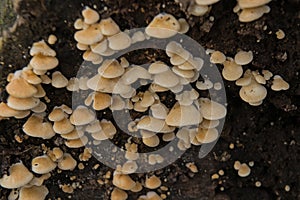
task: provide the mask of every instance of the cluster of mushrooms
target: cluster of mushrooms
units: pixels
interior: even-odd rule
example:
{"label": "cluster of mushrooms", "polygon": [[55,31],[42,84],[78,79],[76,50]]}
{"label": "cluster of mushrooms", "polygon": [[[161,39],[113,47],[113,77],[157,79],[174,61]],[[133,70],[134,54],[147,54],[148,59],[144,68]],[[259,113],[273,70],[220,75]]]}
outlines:
{"label": "cluster of mushrooms", "polygon": [[[178,138],[177,147],[184,152],[193,145],[200,145],[218,140],[219,134],[217,128],[220,120],[225,117],[227,111],[225,106],[208,98],[203,97],[193,88],[186,90],[184,86],[194,82],[198,90],[207,90],[213,87],[217,90],[222,86],[218,83],[213,84],[208,78],[204,81],[198,81],[200,71],[203,66],[203,60],[199,57],[193,55],[179,43],[172,41],[168,43],[165,50],[170,59],[171,67],[161,61],[156,61],[150,64],[147,68],[131,64],[123,57],[119,59],[105,58],[127,48],[132,44],[146,40],[151,37],[159,39],[170,38],[178,33],[187,33],[189,26],[185,19],[178,19],[167,13],[157,15],[147,27],[144,32],[139,31],[131,35],[126,31],[121,31],[118,25],[110,18],[100,20],[98,12],[88,7],[82,11],[83,19],[77,19],[74,25],[77,30],[74,36],[78,49],[84,51],[83,60],[98,66],[97,73],[92,76],[74,77],[69,80],[59,71],[52,72],[50,79],[48,71],[58,66],[58,62],[55,51],[49,47],[45,41],[35,42],[30,51],[32,58],[28,66],[9,75],[6,90],[9,95],[7,102],[0,102],[0,119],[14,117],[18,119],[27,117],[31,114],[23,126],[24,133],[32,137],[51,139],[58,133],[65,141],[65,145],[69,148],[79,148],[88,145],[101,145],[101,141],[112,139],[117,136],[117,128],[112,122],[105,119],[98,119],[94,111],[100,111],[109,108],[112,112],[127,109],[142,113],[149,111],[149,114],[133,121],[128,124],[128,131],[141,136],[143,144],[152,148],[158,146],[161,142],[156,133],[163,133],[162,141],[169,142]],[[57,168],[61,170],[72,170],[76,167],[83,168],[69,153],[63,152],[59,147],[44,150],[45,154],[32,159],[31,173],[22,162],[14,164],[9,168],[9,175],[4,175],[0,180],[1,187],[13,189],[8,199],[29,200],[33,199],[42,200],[47,198],[48,190],[42,183],[51,176],[51,172]],[[238,52],[234,59],[227,57],[219,51],[213,51],[211,55],[211,62],[224,65],[222,73],[226,80],[235,81],[237,85],[242,86],[240,94],[242,99],[252,105],[259,105],[266,96],[266,90],[263,84],[273,76],[271,72],[264,70],[263,75],[248,70],[243,74],[242,66],[250,63],[253,57],[252,52]],[[153,174],[135,181],[130,175],[136,172],[139,167],[135,161],[139,158],[138,145],[129,139],[125,145],[126,152],[125,157],[127,161],[116,168],[113,174],[112,183],[115,187],[111,193],[111,200],[125,200],[129,197],[126,191],[140,192],[144,187],[153,190],[139,197],[139,200],[158,200],[168,198],[165,194],[156,194],[156,189],[167,191],[159,177]],[[91,91],[82,104],[73,109],[65,105],[57,105],[47,116],[47,104],[50,100],[41,84],[50,84],[55,88],[65,88],[71,92],[86,91]],[[162,103],[157,93],[169,91],[175,94],[176,104],[170,109]],[[288,89],[288,84],[277,74],[273,79],[272,89],[277,90]],[[151,165],[164,162],[164,158],[158,154],[150,154],[146,160]],[[86,147],[79,157],[79,161],[87,161],[91,156],[93,150]],[[133,86],[138,80],[141,85],[149,85],[148,90],[137,93]],[[197,167],[189,162],[186,166],[193,172],[198,172]],[[206,7],[216,1],[204,4],[197,0],[197,6]],[[63,191],[74,191],[68,186],[62,186]],[[56,39],[51,36],[50,40],[49,44],[54,44]],[[42,175],[36,178],[32,172]],[[180,130],[175,134],[175,128]],[[40,98],[44,98],[45,104]]]}
{"label": "cluster of mushrooms", "polygon": [[218,51],[210,51],[211,55],[210,60],[212,63],[219,64],[223,65],[222,75],[225,80],[231,81],[235,81],[236,85],[241,87],[239,94],[242,100],[248,103],[253,106],[260,106],[267,95],[267,90],[265,86],[267,81],[271,81],[271,90],[278,91],[285,90],[289,89],[289,85],[281,76],[277,75],[273,76],[273,73],[268,70],[262,70],[260,73],[258,70],[254,71],[247,69],[244,73],[242,65],[248,65],[252,62],[253,58],[253,52],[240,50],[233,58],[225,56],[222,52]]}
{"label": "cluster of mushrooms", "polygon": [[[245,23],[254,21],[260,18],[265,14],[270,12],[270,7],[265,4],[267,4],[272,1],[270,0],[237,0],[237,5],[234,7],[233,12],[238,14],[240,23],[241,22]],[[211,6],[216,3],[220,1],[221,0],[191,0],[189,3],[187,10],[188,13],[195,16],[202,16],[209,12],[211,10]],[[182,1],[180,0],[174,0],[180,2]]]}

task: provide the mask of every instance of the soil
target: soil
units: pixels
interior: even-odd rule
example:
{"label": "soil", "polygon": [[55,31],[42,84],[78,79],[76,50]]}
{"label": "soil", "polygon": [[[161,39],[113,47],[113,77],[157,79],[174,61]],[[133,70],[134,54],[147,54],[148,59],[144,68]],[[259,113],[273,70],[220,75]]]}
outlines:
{"label": "soil", "polygon": [[[290,85],[290,90],[277,92],[268,89],[268,95],[261,106],[253,107],[242,101],[239,96],[239,89],[234,83],[225,81],[228,106],[228,113],[223,131],[219,140],[212,152],[202,159],[197,159],[199,148],[191,148],[175,163],[154,173],[167,180],[163,185],[169,187],[168,199],[177,200],[200,200],[211,199],[218,200],[237,199],[241,200],[258,199],[267,200],[276,199],[293,200],[300,199],[300,115],[299,111],[300,101],[300,81],[299,77],[300,65],[299,53],[300,49],[300,23],[299,0],[275,0],[270,3],[271,12],[255,22],[244,24],[239,22],[236,14],[231,11],[236,4],[235,0],[223,0],[213,6],[209,14],[202,17],[189,16],[172,0],[153,0],[149,1],[127,0],[83,0],[79,1],[69,0],[22,0],[16,11],[20,17],[17,29],[8,35],[3,45],[0,57],[1,80],[0,85],[1,101],[6,101],[7,95],[5,91],[6,78],[8,74],[27,65],[30,59],[28,49],[32,43],[43,39],[47,40],[48,34],[55,34],[58,38],[58,42],[52,47],[56,50],[60,64],[58,68],[67,78],[74,77],[82,61],[82,52],[76,49],[76,44],[73,38],[74,30],[73,25],[74,21],[81,16],[81,11],[85,5],[91,6],[96,5],[103,19],[110,16],[120,25],[121,30],[147,26],[154,16],[161,12],[172,13],[176,18],[185,17],[191,26],[188,35],[205,47],[222,51],[228,56],[234,56],[239,49],[254,51],[254,61],[245,67],[255,70],[267,69],[283,77]],[[98,161],[92,157],[88,162],[84,162],[85,167],[82,171],[77,168],[73,171],[53,172],[51,178],[45,182],[49,190],[48,198],[55,199],[99,199],[103,200],[108,199],[113,186],[111,182],[101,186],[96,182],[110,169],[101,164],[97,170],[91,169]],[[11,119],[0,121],[0,172],[1,176],[6,173],[10,165],[20,160],[29,168],[32,157],[43,155],[42,144],[50,148],[57,146],[70,153],[77,159],[83,149],[70,150],[63,145],[63,141],[58,137],[48,140],[44,140],[26,137],[22,130],[22,126],[26,120]],[[63,89],[53,89],[48,86],[44,86],[51,101],[48,105],[47,113],[55,106],[64,103],[71,106],[71,93]],[[249,176],[244,178],[239,177],[233,165],[236,160],[247,163],[254,160],[254,165]],[[64,193],[58,185],[71,183],[70,177],[75,175],[82,188],[77,189],[71,194]],[[143,53],[131,54],[127,56],[128,60],[143,63],[146,59],[153,58],[153,54],[148,52],[148,56]],[[199,170],[196,174],[191,173],[184,165],[188,162],[195,162]],[[10,191],[0,187],[0,200],[6,200]],[[283,40],[277,40],[275,32],[279,29],[283,29],[286,35]],[[217,180],[212,180],[210,176],[222,169],[226,173]],[[147,193],[146,189],[137,194],[129,192],[129,200],[137,199],[139,195]],[[20,144],[14,138],[16,134],[24,139]],[[262,187],[255,187],[255,181],[261,181]],[[234,150],[229,148],[229,144],[235,144]],[[290,186],[290,191],[285,191],[285,185]],[[183,7],[189,1],[183,0]],[[210,15],[214,17],[213,21],[209,19]]]}

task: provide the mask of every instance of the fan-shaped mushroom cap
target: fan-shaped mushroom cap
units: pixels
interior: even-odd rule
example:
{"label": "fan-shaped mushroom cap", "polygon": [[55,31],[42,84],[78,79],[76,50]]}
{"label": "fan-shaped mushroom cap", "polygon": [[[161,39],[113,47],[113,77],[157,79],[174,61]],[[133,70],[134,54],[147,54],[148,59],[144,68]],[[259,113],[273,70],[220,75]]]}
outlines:
{"label": "fan-shaped mushroom cap", "polygon": [[70,148],[80,148],[84,146],[88,143],[88,138],[85,136],[80,137],[82,138],[72,139],[65,141],[65,145]]}
{"label": "fan-shaped mushroom cap", "polygon": [[74,39],[79,43],[87,45],[92,45],[96,43],[101,41],[103,38],[103,36],[99,27],[99,25],[93,25],[85,29],[81,30],[76,32],[74,36]]}
{"label": "fan-shaped mushroom cap", "polygon": [[51,83],[53,87],[58,88],[63,88],[67,86],[68,84],[68,80],[61,72],[57,71],[53,73],[52,74],[52,81]]}
{"label": "fan-shaped mushroom cap", "polygon": [[166,118],[166,123],[170,126],[178,126],[178,127],[182,126],[195,125],[199,124],[202,120],[202,118],[201,114],[197,108],[193,105],[185,106],[178,103],[176,103],[171,110]]}
{"label": "fan-shaped mushroom cap", "polygon": [[33,186],[29,187],[22,187],[20,190],[19,195],[19,199],[17,200],[42,200],[46,199],[46,195],[47,196],[49,192],[46,186]]}
{"label": "fan-shaped mushroom cap", "polygon": [[272,84],[271,89],[275,91],[285,90],[289,89],[289,85],[281,76],[277,75],[276,74],[273,78],[273,80]]}
{"label": "fan-shaped mushroom cap", "polygon": [[59,121],[63,120],[66,116],[64,112],[61,108],[57,107],[55,107],[48,116],[48,119],[51,121],[56,122],[54,121]]}
{"label": "fan-shaped mushroom cap", "polygon": [[89,25],[92,24],[96,23],[100,18],[99,14],[94,10],[87,6],[86,6],[84,10],[82,11],[82,15],[84,19],[84,23],[89,24]]}
{"label": "fan-shaped mushroom cap", "polygon": [[31,117],[29,117],[25,124],[23,126],[23,131],[28,135],[32,137],[37,137],[45,139],[49,139],[53,137],[55,134],[55,133],[52,127],[52,124],[48,122],[43,122],[43,116],[36,114],[32,114]]}
{"label": "fan-shaped mushroom cap", "polygon": [[56,52],[48,46],[44,40],[37,42],[33,43],[33,44],[30,50],[30,54],[31,56],[35,56],[39,54],[46,56],[54,57],[56,56]]}
{"label": "fan-shaped mushroom cap", "polygon": [[91,51],[97,54],[100,54],[104,52],[108,49],[108,40],[106,39],[104,39],[98,43],[96,43],[92,45],[91,46]]}
{"label": "fan-shaped mushroom cap", "polygon": [[6,89],[7,93],[14,97],[19,98],[27,98],[32,97],[36,92],[37,94],[37,89],[32,85],[27,82],[24,78],[18,77],[17,78],[13,78],[8,84],[6,87]]}
{"label": "fan-shaped mushroom cap", "polygon": [[9,169],[9,175],[4,175],[0,180],[0,185],[5,188],[10,189],[18,188],[23,186],[30,182],[33,178],[33,174],[29,171],[23,163],[15,163],[17,164],[13,164]]}
{"label": "fan-shaped mushroom cap", "polygon": [[161,119],[165,119],[167,117],[169,110],[164,104],[160,103],[155,103],[157,104],[153,104],[150,108],[151,114],[154,118]]}
{"label": "fan-shaped mushroom cap", "polygon": [[41,101],[37,98],[32,97],[26,98],[18,98],[11,96],[9,96],[7,100],[7,105],[11,108],[15,109],[16,110],[20,110],[22,111],[29,110],[37,106],[40,102]]}
{"label": "fan-shaped mushroom cap", "polygon": [[7,105],[6,103],[2,102],[0,104],[0,116],[2,117],[6,117],[4,118],[8,117],[23,118],[29,115],[30,113],[30,111],[21,111],[13,109],[8,106]]}
{"label": "fan-shaped mushroom cap", "polygon": [[124,83],[124,84],[129,85],[135,82],[139,79],[151,79],[151,75],[150,74],[145,68],[138,66],[130,66],[132,67],[128,68],[121,78],[120,80]]}
{"label": "fan-shaped mushroom cap", "polygon": [[110,78],[115,78],[121,76],[125,71],[125,70],[120,64],[117,60],[113,59],[111,60],[105,60],[99,68],[98,67],[98,72],[102,77],[112,79]]}
{"label": "fan-shaped mushroom cap", "polygon": [[22,73],[22,75],[21,76],[30,84],[36,85],[42,83],[42,79],[35,74],[32,70],[33,69],[29,69],[23,68]]}
{"label": "fan-shaped mushroom cap", "polygon": [[210,60],[210,62],[217,64],[221,64],[225,62],[226,61],[226,57],[222,52],[218,51],[214,51],[211,55]]}
{"label": "fan-shaped mushroom cap", "polygon": [[165,14],[160,14],[154,17],[154,18],[146,28],[146,31],[145,29],[146,34],[152,37],[159,38],[168,38],[174,36],[180,29],[180,25],[177,19],[173,16],[169,14],[163,13]]}
{"label": "fan-shaped mushroom cap", "polygon": [[272,0],[237,0],[238,2],[238,6],[239,4],[240,8],[244,9],[245,8],[253,8],[265,5],[271,1]]}
{"label": "fan-shaped mushroom cap", "polygon": [[[29,65],[30,64],[34,70],[43,71],[45,71],[53,69],[58,66],[59,62],[57,58],[55,57],[46,56],[39,54],[34,56],[33,56],[32,60],[31,58]],[[40,75],[39,73],[38,75]]]}
{"label": "fan-shaped mushroom cap", "polygon": [[50,172],[56,168],[56,164],[51,160],[49,156],[45,155],[41,156],[39,156],[34,158],[31,163],[32,165],[32,171],[38,174],[45,174]]}
{"label": "fan-shaped mushroom cap", "polygon": [[155,189],[161,186],[161,181],[157,176],[153,175],[154,176],[148,177],[146,178],[145,183],[145,187],[151,189]]}
{"label": "fan-shaped mushroom cap", "polygon": [[102,19],[100,22],[99,26],[101,31],[103,35],[109,36],[114,35],[120,32],[120,28],[119,27],[112,18],[108,18],[106,19]]}
{"label": "fan-shaped mushroom cap", "polygon": [[63,118],[63,119],[59,121],[55,121],[53,127],[53,129],[56,133],[61,134],[65,134],[69,133],[74,130],[74,126],[73,125],[68,118],[64,117],[66,118]]}
{"label": "fan-shaped mushroom cap", "polygon": [[113,178],[113,185],[114,185],[119,188],[125,190],[130,190],[136,185],[135,181],[132,180],[129,175],[123,174],[115,174]]}
{"label": "fan-shaped mushroom cap", "polygon": [[122,50],[128,48],[131,44],[131,39],[128,34],[124,32],[121,32],[109,37],[108,38],[108,45],[110,49],[115,50]]}
{"label": "fan-shaped mushroom cap", "polygon": [[223,63],[224,67],[222,71],[222,74],[225,79],[230,81],[234,81],[240,78],[243,74],[243,69],[241,65],[237,64],[233,61],[226,61]]}
{"label": "fan-shaped mushroom cap", "polygon": [[58,168],[60,168],[62,170],[72,170],[76,167],[77,163],[77,161],[70,155],[72,154],[66,153],[65,152],[61,160],[59,160],[58,164]]}
{"label": "fan-shaped mushroom cap", "polygon": [[198,132],[196,136],[197,140],[202,143],[210,143],[216,140],[219,136],[217,129],[213,128],[212,129],[208,129],[198,128]]}
{"label": "fan-shaped mushroom cap", "polygon": [[149,66],[148,70],[150,74],[157,74],[167,71],[169,69],[168,65],[167,65],[164,63],[160,61],[158,61],[153,63]]}
{"label": "fan-shaped mushroom cap", "polygon": [[240,51],[235,55],[234,59],[235,63],[237,63],[239,65],[246,65],[250,63],[251,61],[252,63],[253,57],[253,52],[251,51],[245,52],[247,51]]}
{"label": "fan-shaped mushroom cap", "polygon": [[227,112],[227,111],[226,107],[221,104],[206,98],[200,98],[199,101],[200,107],[200,111],[203,117],[204,118],[210,120],[217,120],[225,117]]}
{"label": "fan-shaped mushroom cap", "polygon": [[171,71],[172,70],[168,70],[162,73],[158,74],[157,73],[154,77],[154,83],[160,85],[160,86],[168,88],[176,86],[179,82],[179,80],[178,76]]}
{"label": "fan-shaped mushroom cap", "polygon": [[77,126],[89,124],[90,122],[94,121],[95,117],[95,113],[86,107],[84,106],[78,106],[74,111],[70,117],[70,122],[75,125]]}
{"label": "fan-shaped mushroom cap", "polygon": [[262,6],[253,8],[247,8],[243,9],[239,16],[239,21],[242,22],[249,22],[254,21],[258,19],[264,15],[262,14],[269,13],[270,11],[270,7],[265,5]]}
{"label": "fan-shaped mushroom cap", "polygon": [[112,93],[116,84],[118,83],[119,79],[117,78],[111,79],[105,78],[98,74],[88,80],[87,85],[89,88],[95,91],[97,91],[107,93]]}
{"label": "fan-shaped mushroom cap", "polygon": [[128,194],[124,191],[120,189],[116,188],[114,188],[111,194],[111,200],[126,200],[128,198]]}
{"label": "fan-shaped mushroom cap", "polygon": [[149,116],[146,116],[144,117],[138,122],[137,127],[139,129],[151,131],[156,132],[160,132],[163,128],[165,125],[165,121],[163,120],[154,118]]}
{"label": "fan-shaped mushroom cap", "polygon": [[267,91],[265,87],[260,84],[259,85],[256,81],[252,81],[252,83],[246,86],[243,86],[240,90],[239,94],[242,99],[243,100],[249,103],[252,103],[262,101],[267,95]]}

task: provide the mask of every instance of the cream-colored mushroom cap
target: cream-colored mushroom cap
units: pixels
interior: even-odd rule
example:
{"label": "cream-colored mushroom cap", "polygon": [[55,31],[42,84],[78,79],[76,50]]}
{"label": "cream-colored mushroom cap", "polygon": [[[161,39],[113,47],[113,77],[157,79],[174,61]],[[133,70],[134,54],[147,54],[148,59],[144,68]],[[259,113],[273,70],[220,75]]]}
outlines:
{"label": "cream-colored mushroom cap", "polygon": [[176,66],[174,66],[173,68],[172,66],[172,71],[179,76],[184,78],[189,79],[194,77],[195,73],[193,70],[183,70]]}
{"label": "cream-colored mushroom cap", "polygon": [[20,163],[13,164],[9,169],[9,175],[5,175],[0,179],[0,183],[1,187],[5,188],[10,189],[18,188],[23,186],[30,182],[33,178],[33,174],[28,170],[24,164],[20,162]]}
{"label": "cream-colored mushroom cap", "polygon": [[164,104],[160,103],[155,103],[157,104],[153,104],[150,108],[151,114],[154,118],[161,119],[165,119],[167,117],[169,110]]}
{"label": "cream-colored mushroom cap", "polygon": [[141,106],[146,107],[150,107],[155,101],[154,94],[149,91],[145,91],[142,98],[141,102]]}
{"label": "cream-colored mushroom cap", "polygon": [[145,181],[145,187],[151,189],[155,189],[161,186],[161,180],[156,176],[154,175],[148,178],[148,176]]}
{"label": "cream-colored mushroom cap", "polygon": [[96,43],[92,45],[91,46],[91,51],[97,54],[100,54],[104,52],[108,49],[108,40],[106,39],[104,39],[98,43]]}
{"label": "cream-colored mushroom cap", "polygon": [[46,195],[47,196],[49,192],[46,186],[32,186],[30,187],[22,187],[19,192],[19,199],[17,200],[42,200],[46,199]]}
{"label": "cream-colored mushroom cap", "polygon": [[205,119],[201,122],[200,127],[201,127],[205,129],[207,129],[216,128],[220,123],[220,121],[218,120],[209,120]]}
{"label": "cream-colored mushroom cap", "polygon": [[61,108],[57,107],[55,107],[48,116],[48,118],[49,120],[54,122],[56,121],[60,121],[64,119],[66,117],[64,112]]}
{"label": "cream-colored mushroom cap", "polygon": [[156,62],[155,62],[150,65],[148,70],[150,74],[157,74],[167,71],[169,68],[164,62],[158,61]]}
{"label": "cream-colored mushroom cap", "polygon": [[28,135],[32,137],[37,137],[45,139],[49,139],[53,137],[55,134],[55,133],[52,127],[52,124],[48,122],[43,122],[43,116],[36,114],[32,114],[31,117],[29,117],[25,124],[23,126],[23,131]]}
{"label": "cream-colored mushroom cap", "polygon": [[13,109],[8,106],[7,105],[6,103],[2,102],[0,104],[0,116],[3,117],[8,117],[23,118],[23,116],[25,117],[29,115],[30,113],[30,111],[21,111]]}
{"label": "cream-colored mushroom cap", "polygon": [[76,32],[74,36],[74,39],[79,43],[87,45],[91,45],[101,41],[103,38],[103,36],[99,27],[100,26],[93,25],[85,29],[81,30]]}
{"label": "cream-colored mushroom cap", "polygon": [[82,138],[80,137],[84,136],[84,132],[81,130],[74,129],[74,130],[69,133],[65,134],[62,134],[61,137],[65,139],[72,140]]}
{"label": "cream-colored mushroom cap", "polygon": [[253,52],[251,51],[245,52],[247,51],[240,51],[235,55],[234,59],[235,63],[237,63],[239,65],[246,65],[250,63],[251,61],[252,63],[253,57]]}
{"label": "cream-colored mushroom cap", "polygon": [[225,106],[219,103],[206,98],[200,98],[199,102],[200,106],[200,111],[203,117],[204,118],[210,120],[217,120],[225,117],[227,113],[227,110]]}
{"label": "cream-colored mushroom cap", "polygon": [[97,22],[100,18],[99,14],[94,10],[87,6],[82,12],[82,15],[84,19],[84,23],[89,24],[93,24]]}
{"label": "cream-colored mushroom cap", "polygon": [[98,69],[98,73],[105,78],[115,78],[121,76],[125,71],[125,70],[120,64],[117,60],[113,59],[111,60],[105,60],[102,64]]}
{"label": "cream-colored mushroom cap", "polygon": [[88,143],[88,139],[87,136],[83,136],[80,138],[76,139],[72,139],[65,141],[65,145],[70,148],[79,148],[84,146]]}
{"label": "cream-colored mushroom cap", "polygon": [[101,31],[103,35],[109,36],[114,35],[120,32],[120,28],[119,27],[116,23],[112,18],[108,18],[106,19],[102,19],[100,22],[99,26]]}
{"label": "cream-colored mushroom cap", "polygon": [[7,100],[7,105],[11,108],[15,109],[16,110],[29,110],[37,106],[40,102],[41,101],[37,98],[32,97],[26,98],[18,98],[11,96],[9,96]]}
{"label": "cream-colored mushroom cap", "polygon": [[222,76],[223,74],[224,79],[231,81],[234,81],[240,78],[243,74],[243,70],[242,66],[238,64],[233,61],[226,61],[223,63],[224,67],[222,71]]}
{"label": "cream-colored mushroom cap", "polygon": [[57,41],[58,40],[56,36],[52,34],[50,35],[49,36],[47,41],[50,45],[54,45]]}
{"label": "cream-colored mushroom cap", "polygon": [[59,160],[58,164],[58,168],[60,168],[62,170],[72,170],[76,167],[77,163],[77,161],[70,155],[72,154],[66,153],[65,152],[61,160]]}
{"label": "cream-colored mushroom cap", "polygon": [[6,90],[8,94],[17,98],[27,98],[32,97],[36,92],[37,94],[37,89],[32,85],[28,83],[25,79],[18,77],[19,78],[14,78],[10,81],[6,87]]}
{"label": "cream-colored mushroom cap", "polygon": [[210,60],[210,62],[217,64],[220,64],[225,62],[226,61],[226,57],[222,52],[218,51],[214,51],[211,55]]}
{"label": "cream-colored mushroom cap", "polygon": [[53,127],[53,129],[56,133],[61,134],[65,134],[69,133],[74,130],[74,128],[73,123],[72,125],[69,119],[65,117],[65,118],[59,121],[55,121]]}
{"label": "cream-colored mushroom cap", "polygon": [[122,167],[122,173],[125,174],[130,174],[135,173],[138,168],[138,166],[136,162],[134,161],[128,161],[124,163]]}
{"label": "cream-colored mushroom cap", "polygon": [[110,95],[105,93],[97,92],[95,92],[93,100],[94,100],[93,103],[93,108],[96,110],[103,110],[107,108],[111,105],[112,101],[112,99]]}
{"label": "cream-colored mushroom cap", "polygon": [[112,101],[110,108],[110,110],[114,111],[117,110],[123,110],[125,107],[125,103],[123,99],[119,96],[117,95],[113,95],[111,99]]}
{"label": "cream-colored mushroom cap", "polygon": [[195,16],[201,16],[207,13],[209,9],[209,7],[205,5],[204,5],[193,4],[189,5],[188,9],[188,13]]}
{"label": "cream-colored mushroom cap", "polygon": [[174,36],[180,29],[180,25],[177,19],[173,16],[169,14],[160,14],[154,17],[154,18],[146,28],[145,30],[146,34],[152,37],[159,38],[168,38]]}
{"label": "cream-colored mushroom cap", "polygon": [[39,156],[34,158],[31,163],[32,167],[32,171],[38,174],[45,174],[50,172],[55,169],[57,165],[51,160],[49,156],[45,155],[41,156]]}
{"label": "cream-colored mushroom cap", "polygon": [[220,1],[221,0],[196,0],[196,2],[195,0],[196,4],[201,5],[211,5],[216,3]]}
{"label": "cream-colored mushroom cap", "polygon": [[133,181],[129,175],[123,174],[115,174],[113,178],[113,185],[114,185],[119,188],[123,190],[130,190],[135,187],[136,184],[135,181]]}
{"label": "cream-colored mushroom cap", "polygon": [[21,76],[30,84],[36,85],[42,83],[42,79],[35,74],[32,70],[32,69],[23,68],[22,73],[22,75]]}
{"label": "cream-colored mushroom cap", "polygon": [[264,15],[262,14],[269,13],[270,11],[270,7],[265,5],[263,6],[252,8],[247,8],[243,9],[239,16],[239,21],[242,22],[249,22],[254,21],[258,19]]}
{"label": "cream-colored mushroom cap", "polygon": [[143,188],[142,184],[140,182],[136,182],[136,183],[135,187],[131,189],[131,191],[136,193],[141,191]]}
{"label": "cream-colored mushroom cap", "polygon": [[142,140],[145,145],[149,147],[155,147],[159,145],[160,141],[158,136],[156,135],[155,134],[149,137],[145,137],[145,134],[143,134],[143,136]]}
{"label": "cream-colored mushroom cap", "polygon": [[180,126],[197,125],[202,121],[202,117],[198,109],[193,105],[185,106],[181,105],[178,103],[176,103],[171,110],[167,116],[165,122],[170,126]]}
{"label": "cream-colored mushroom cap", "polygon": [[265,87],[253,81],[250,85],[244,86],[241,88],[239,94],[243,101],[250,102],[250,103],[254,102],[258,102],[263,100],[267,95],[267,91]]}
{"label": "cream-colored mushroom cap", "polygon": [[131,44],[131,39],[128,34],[124,32],[121,32],[109,37],[108,38],[108,46],[113,50],[122,50],[128,48]]}
{"label": "cream-colored mushroom cap", "polygon": [[70,122],[75,125],[77,126],[89,124],[90,122],[94,121],[95,117],[95,113],[86,107],[84,106],[78,106],[74,111],[70,117]]}
{"label": "cream-colored mushroom cap", "polygon": [[61,72],[57,71],[53,73],[52,74],[52,81],[51,83],[53,87],[58,88],[63,88],[67,86],[68,84],[68,80]]}
{"label": "cream-colored mushroom cap", "polygon": [[242,163],[244,164],[241,164],[238,170],[238,175],[241,177],[246,177],[250,175],[251,171],[251,170],[247,164],[246,163]]}
{"label": "cream-colored mushroom cap", "polygon": [[188,31],[190,27],[188,23],[185,18],[180,18],[179,20],[178,18],[179,25],[180,23],[180,28],[178,32],[183,34],[188,32]]}
{"label": "cream-colored mushroom cap", "polygon": [[111,200],[126,200],[128,198],[128,194],[124,191],[120,189],[116,188],[114,188],[111,194]]}
{"label": "cream-colored mushroom cap", "polygon": [[129,85],[135,82],[139,79],[151,79],[151,75],[150,74],[145,68],[138,66],[132,65],[132,66],[128,68],[121,78],[120,80],[124,83],[124,84]]}
{"label": "cream-colored mushroom cap", "polygon": [[105,78],[98,74],[88,80],[87,85],[89,88],[90,89],[95,90],[93,91],[98,91],[106,93],[112,93],[114,89],[115,86],[119,80],[118,78],[111,79]]}
{"label": "cream-colored mushroom cap", "polygon": [[155,192],[151,191],[147,193],[147,199],[145,200],[162,200],[162,198]]}
{"label": "cream-colored mushroom cap", "polygon": [[160,86],[168,88],[176,86],[179,82],[179,79],[177,75],[170,70],[168,70],[162,73],[158,74],[157,73],[154,77],[154,83],[160,85]]}
{"label": "cream-colored mushroom cap", "polygon": [[151,131],[156,132],[160,132],[163,128],[165,125],[165,121],[163,120],[154,118],[149,116],[146,116],[144,117],[138,122],[137,127],[139,129]]}
{"label": "cream-colored mushroom cap", "polygon": [[196,136],[197,140],[202,143],[210,143],[216,140],[219,136],[217,129],[213,128],[209,129],[200,128],[199,127],[198,132]]}
{"label": "cream-colored mushroom cap", "polygon": [[58,66],[59,62],[57,58],[55,57],[46,56],[39,54],[37,55],[36,55],[31,59],[29,64],[33,67],[34,70],[38,70],[42,71],[49,70],[53,69]]}
{"label": "cream-colored mushroom cap", "polygon": [[276,74],[273,78],[273,83],[272,81],[271,89],[275,91],[286,90],[290,89],[289,88],[289,85],[281,76],[277,75]]}
{"label": "cream-colored mushroom cap", "polygon": [[271,1],[272,0],[237,0],[240,7],[240,8],[244,9],[245,8],[253,8],[265,5]]}
{"label": "cream-colored mushroom cap", "polygon": [[30,55],[33,56],[40,54],[46,56],[54,57],[56,56],[56,52],[48,46],[44,40],[37,42],[33,43],[33,44],[30,50]]}
{"label": "cream-colored mushroom cap", "polygon": [[82,56],[85,61],[88,61],[93,63],[94,64],[99,64],[103,61],[103,57],[100,55],[90,50],[86,50],[83,55],[84,56]]}

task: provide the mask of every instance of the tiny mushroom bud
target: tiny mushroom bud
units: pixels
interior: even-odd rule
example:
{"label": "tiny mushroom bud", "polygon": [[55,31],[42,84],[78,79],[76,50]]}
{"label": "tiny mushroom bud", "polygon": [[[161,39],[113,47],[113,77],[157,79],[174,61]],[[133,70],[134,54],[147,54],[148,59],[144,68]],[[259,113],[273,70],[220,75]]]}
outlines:
{"label": "tiny mushroom bud", "polygon": [[32,161],[32,171],[38,174],[45,174],[50,172],[56,168],[56,164],[48,157],[50,156],[44,155],[43,156],[35,157]]}
{"label": "tiny mushroom bud", "polygon": [[246,177],[250,175],[251,171],[251,170],[247,164],[246,163],[242,163],[244,164],[241,164],[238,170],[238,175],[241,177]]}
{"label": "tiny mushroom bud", "polygon": [[9,169],[9,175],[5,175],[1,178],[0,179],[0,185],[5,188],[10,189],[18,188],[23,186],[30,182],[33,178],[33,174],[28,170],[24,164],[20,162],[20,163],[13,164]]}

